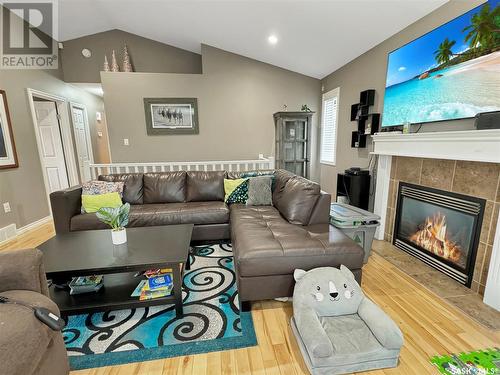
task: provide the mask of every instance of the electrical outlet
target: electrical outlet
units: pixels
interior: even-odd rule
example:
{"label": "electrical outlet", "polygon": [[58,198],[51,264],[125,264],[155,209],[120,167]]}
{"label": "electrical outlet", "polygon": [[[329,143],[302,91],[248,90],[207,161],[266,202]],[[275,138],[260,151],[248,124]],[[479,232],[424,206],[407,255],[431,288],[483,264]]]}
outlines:
{"label": "electrical outlet", "polygon": [[7,213],[11,212],[11,210],[10,203],[8,202],[4,202],[6,203],[3,203],[4,212]]}
{"label": "electrical outlet", "polygon": [[129,146],[129,139],[125,138],[124,140],[123,138],[123,143],[125,146]]}

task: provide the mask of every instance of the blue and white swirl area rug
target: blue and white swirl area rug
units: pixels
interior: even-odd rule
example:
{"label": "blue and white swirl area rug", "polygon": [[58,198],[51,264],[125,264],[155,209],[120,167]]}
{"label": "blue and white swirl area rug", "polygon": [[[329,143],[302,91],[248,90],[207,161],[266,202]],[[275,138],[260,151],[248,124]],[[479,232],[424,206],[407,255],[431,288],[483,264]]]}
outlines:
{"label": "blue and white swirl area rug", "polygon": [[252,346],[257,344],[251,313],[247,312],[240,313],[231,244],[219,244],[215,245],[193,247],[191,251],[191,270],[184,274],[183,290],[184,318],[176,319],[174,305],[157,306],[68,316],[63,334],[70,361],[71,368],[75,370],[143,361]]}

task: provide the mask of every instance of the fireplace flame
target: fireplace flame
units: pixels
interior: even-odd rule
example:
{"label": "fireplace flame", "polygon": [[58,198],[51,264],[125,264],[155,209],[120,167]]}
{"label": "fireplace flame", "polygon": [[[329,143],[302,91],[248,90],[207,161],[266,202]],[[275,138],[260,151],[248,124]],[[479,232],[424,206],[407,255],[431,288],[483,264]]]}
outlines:
{"label": "fireplace flame", "polygon": [[432,217],[427,217],[424,224],[419,226],[419,228],[415,233],[411,235],[409,239],[416,244],[433,253],[441,257],[455,262],[459,261],[462,254],[462,250],[460,246],[447,238],[447,231],[446,216],[439,212]]}

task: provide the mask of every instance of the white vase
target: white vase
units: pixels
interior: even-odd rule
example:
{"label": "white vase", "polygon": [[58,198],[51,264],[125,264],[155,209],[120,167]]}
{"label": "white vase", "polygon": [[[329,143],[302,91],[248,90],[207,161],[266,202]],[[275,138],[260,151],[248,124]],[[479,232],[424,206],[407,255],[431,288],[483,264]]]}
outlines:
{"label": "white vase", "polygon": [[116,229],[111,230],[112,241],[114,245],[119,245],[127,242],[126,228],[120,228],[115,230]]}

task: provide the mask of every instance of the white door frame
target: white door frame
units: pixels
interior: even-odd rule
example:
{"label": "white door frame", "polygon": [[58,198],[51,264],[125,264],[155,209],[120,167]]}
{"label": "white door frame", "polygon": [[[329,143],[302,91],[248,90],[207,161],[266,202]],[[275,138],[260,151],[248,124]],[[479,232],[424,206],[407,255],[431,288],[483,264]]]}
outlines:
{"label": "white door frame", "polygon": [[66,98],[29,88],[26,88],[32,118],[32,122],[34,127],[40,164],[42,171],[47,199],[49,204],[49,209],[51,212],[50,198],[48,192],[48,179],[42,163],[43,158],[41,153],[42,145],[38,132],[38,128],[36,113],[34,103],[34,98],[39,98],[54,101],[56,105],[58,113],[60,116],[60,130],[66,164],[69,186],[79,185],[78,168],[75,156],[75,151],[72,135],[72,128],[68,108],[68,101]]}
{"label": "white door frame", "polygon": [[[73,109],[76,108],[82,110],[84,114],[84,123],[86,135],[86,139],[88,143],[87,146],[89,154],[90,164],[94,164],[94,159],[92,145],[92,140],[90,130],[90,128],[86,106],[80,103],[71,101],[69,102],[71,118],[71,123],[73,130],[73,138],[76,143],[76,134],[73,121]],[[83,176],[80,176],[81,181],[83,181]],[[78,159],[76,164],[79,165]],[[76,151],[76,144],[75,149]]]}

